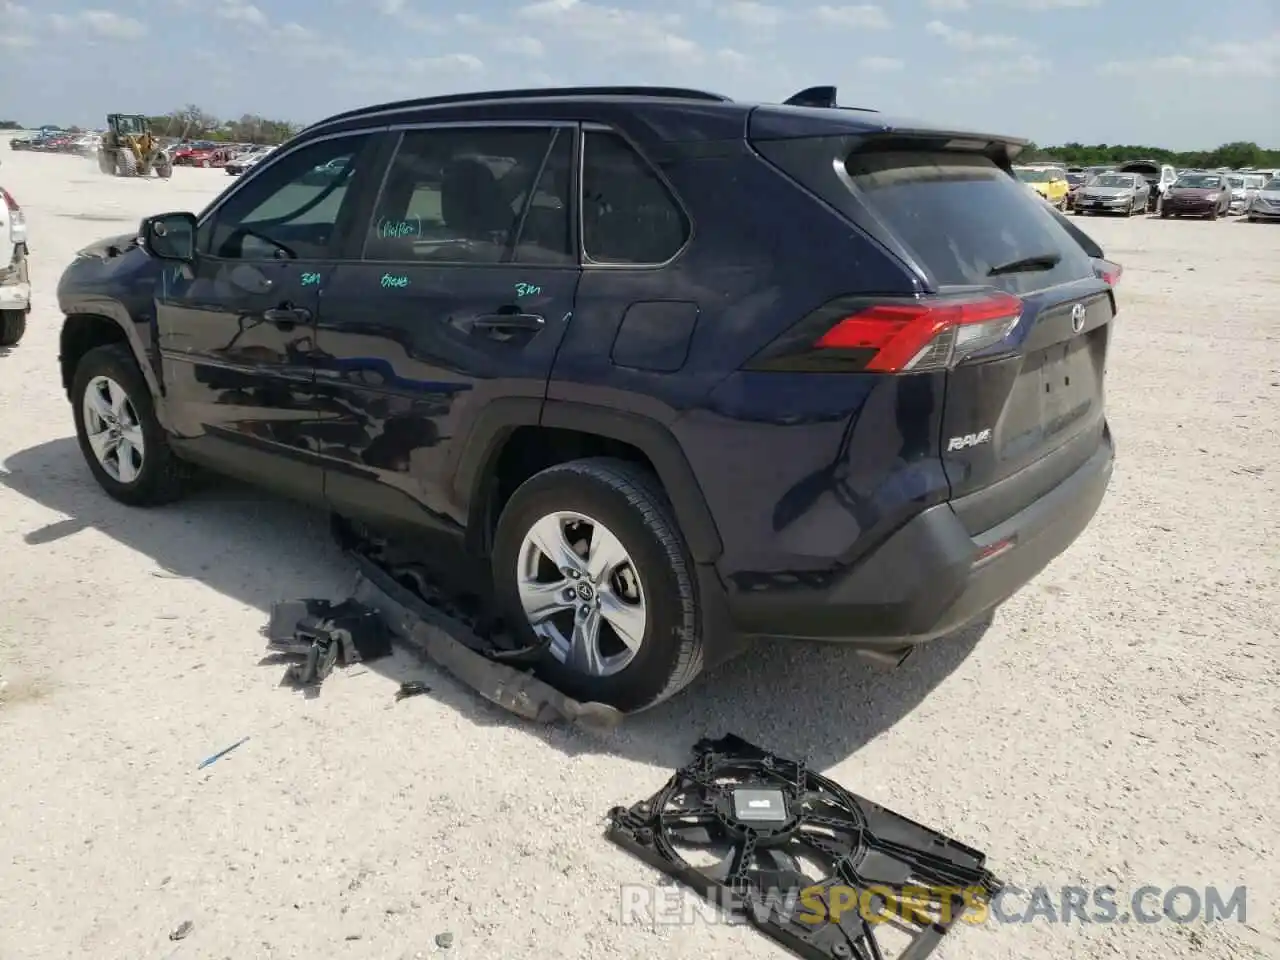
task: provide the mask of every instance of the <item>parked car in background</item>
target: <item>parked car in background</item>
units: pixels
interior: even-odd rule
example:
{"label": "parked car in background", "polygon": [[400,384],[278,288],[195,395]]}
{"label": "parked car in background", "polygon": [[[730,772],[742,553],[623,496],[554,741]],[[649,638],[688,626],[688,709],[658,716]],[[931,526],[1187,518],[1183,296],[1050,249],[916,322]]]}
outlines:
{"label": "parked car in background", "polygon": [[1141,174],[1146,180],[1150,188],[1148,199],[1148,210],[1158,211],[1161,200],[1178,177],[1177,172],[1173,166],[1159,161],[1142,159],[1129,161],[1118,166],[1115,172]]}
{"label": "parked car in background", "polygon": [[[177,153],[182,156],[181,165],[205,168],[223,167],[230,159],[230,151],[221,145],[201,148],[187,148]],[[179,163],[176,153],[174,162]]]}
{"label": "parked car in background", "polygon": [[1147,211],[1151,187],[1141,174],[1131,173],[1103,173],[1092,180],[1078,192],[1074,206],[1077,215],[1097,213],[1118,213],[1129,217]]}
{"label": "parked car in background", "polygon": [[1070,188],[1064,170],[1056,167],[1036,165],[1015,167],[1015,171],[1019,179],[1057,209],[1064,209]]}
{"label": "parked car in background", "polygon": [[1188,173],[1181,175],[1168,190],[1162,200],[1161,217],[1166,218],[1192,216],[1215,219],[1228,213],[1231,200],[1231,191],[1225,175],[1214,172]]}
{"label": "parked car in background", "polygon": [[1275,177],[1265,182],[1261,188],[1253,195],[1247,213],[1249,222],[1257,222],[1265,220],[1280,220],[1280,177]]}
{"label": "parked car in background", "polygon": [[275,147],[263,147],[244,152],[239,155],[224,165],[224,169],[229,176],[239,176],[251,169],[274,151]]}
{"label": "parked car in background", "polygon": [[89,158],[96,158],[101,147],[102,139],[100,135],[94,134],[88,134],[76,138],[72,145],[72,150],[78,155]]}
{"label": "parked car in background", "polygon": [[14,197],[0,184],[0,348],[16,345],[24,334],[31,301],[31,292],[27,259],[27,227],[24,212]]}
{"label": "parked car in background", "polygon": [[1069,170],[1066,177],[1068,184],[1068,193],[1065,205],[1067,209],[1072,209],[1075,203],[1075,199],[1081,188],[1090,180],[1089,175],[1082,170],[1077,169],[1073,171]]}
{"label": "parked car in background", "polygon": [[1243,213],[1249,207],[1252,194],[1245,176],[1241,174],[1230,174],[1225,177],[1231,194],[1229,205],[1229,213],[1234,215]]}

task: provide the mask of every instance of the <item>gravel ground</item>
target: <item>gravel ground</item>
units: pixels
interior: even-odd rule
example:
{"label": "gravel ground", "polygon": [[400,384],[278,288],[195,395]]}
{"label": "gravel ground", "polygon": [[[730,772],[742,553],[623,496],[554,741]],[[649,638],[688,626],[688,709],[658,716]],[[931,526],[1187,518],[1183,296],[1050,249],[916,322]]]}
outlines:
{"label": "gravel ground", "polygon": [[[1125,268],[1109,378],[1109,404],[1120,457],[1112,489],[1089,531],[983,628],[935,644],[895,675],[875,674],[842,649],[776,646],[731,664],[608,738],[519,724],[408,660],[333,676],[314,700],[282,687],[280,665],[262,665],[259,630],[271,601],[291,596],[341,595],[351,579],[317,515],[228,483],[163,511],[131,512],[97,491],[73,441],[71,412],[58,384],[56,278],[77,248],[165,209],[198,209],[228,182],[221,172],[179,169],[171,182],[112,181],[78,158],[14,154],[0,144],[0,179],[29,213],[36,303],[26,341],[0,359],[0,574],[3,578],[0,716],[0,958],[176,958],[651,957],[751,958],[783,955],[758,934],[721,925],[623,923],[618,886],[657,877],[601,838],[605,811],[653,792],[699,736],[732,731],[809,761],[851,788],[988,851],[997,873],[1020,886],[1116,885],[1122,900],[1140,885],[1249,888],[1245,923],[993,924],[960,928],[939,953],[948,960],[1280,957],[1277,690],[1280,440],[1280,228],[1229,221],[1079,220]],[[397,682],[425,678],[433,693],[395,704]],[[200,758],[247,736],[236,752],[197,773]],[[195,927],[179,944],[167,936],[185,920]]]}

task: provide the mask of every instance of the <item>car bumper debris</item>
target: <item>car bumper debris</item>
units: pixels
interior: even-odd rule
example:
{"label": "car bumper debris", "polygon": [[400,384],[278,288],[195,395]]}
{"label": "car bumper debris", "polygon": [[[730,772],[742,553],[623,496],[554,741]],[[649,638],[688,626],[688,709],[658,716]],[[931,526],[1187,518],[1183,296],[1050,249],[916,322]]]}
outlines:
{"label": "car bumper debris", "polygon": [[297,686],[316,686],[323,682],[338,664],[346,666],[387,656],[393,651],[388,634],[378,612],[351,599],[335,604],[322,598],[285,601],[273,604],[266,632],[269,652],[302,658],[302,664],[292,664],[286,678]]}

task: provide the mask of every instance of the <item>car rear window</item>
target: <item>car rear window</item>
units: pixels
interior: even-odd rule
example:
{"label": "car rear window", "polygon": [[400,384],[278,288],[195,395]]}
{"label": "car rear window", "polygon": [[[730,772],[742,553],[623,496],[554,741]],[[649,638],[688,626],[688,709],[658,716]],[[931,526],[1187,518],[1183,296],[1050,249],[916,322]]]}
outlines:
{"label": "car rear window", "polygon": [[[1090,256],[1059,222],[1046,202],[1025,184],[1011,176],[984,155],[937,151],[852,153],[844,163],[849,180],[867,207],[891,230],[939,285],[989,285],[1015,293],[1026,293],[1094,275]],[[990,271],[1030,258],[1058,258],[1052,267],[991,275]]]}

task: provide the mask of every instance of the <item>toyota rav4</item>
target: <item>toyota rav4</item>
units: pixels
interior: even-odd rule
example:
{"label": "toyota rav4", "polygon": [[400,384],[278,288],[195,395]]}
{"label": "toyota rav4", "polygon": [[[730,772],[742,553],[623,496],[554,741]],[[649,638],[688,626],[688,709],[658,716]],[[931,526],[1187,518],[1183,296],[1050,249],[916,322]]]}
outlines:
{"label": "toyota rav4", "polygon": [[1119,270],[1087,235],[1028,191],[1011,169],[1023,140],[889,119],[871,110],[837,107],[834,88],[811,88],[783,104],[747,104],[696,91],[661,88],[577,88],[470,94],[399,102],[343,113],[310,127],[244,175],[202,212],[149,216],[138,232],[85,249],[61,277],[61,373],[88,468],[111,497],[140,507],[176,499],[193,464],[245,478],[396,536],[448,539],[439,564],[480,563],[500,615],[545,651],[540,670],[565,692],[634,711],[667,698],[748,636],[843,641],[887,663],[988,613],[1079,536],[1102,501],[1114,461],[1102,390]]}

